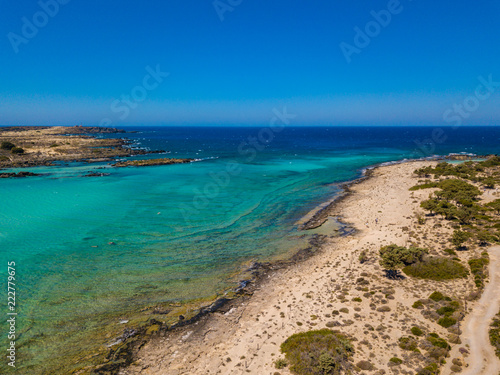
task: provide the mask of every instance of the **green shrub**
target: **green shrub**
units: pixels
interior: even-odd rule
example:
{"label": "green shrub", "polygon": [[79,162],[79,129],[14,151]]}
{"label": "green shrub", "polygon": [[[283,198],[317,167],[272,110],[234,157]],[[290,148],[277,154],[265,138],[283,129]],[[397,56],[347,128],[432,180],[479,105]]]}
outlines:
{"label": "green shrub", "polygon": [[440,308],[436,311],[439,315],[451,316],[449,315],[453,314],[456,310],[456,309],[450,306],[445,306]]}
{"label": "green shrub", "polygon": [[439,292],[435,291],[428,297],[434,301],[438,302],[446,298],[445,297],[441,292]]}
{"label": "green shrub", "polygon": [[430,333],[426,339],[435,347],[437,347],[449,350],[450,349],[450,345],[447,342],[447,341],[439,337],[440,336],[434,333]]}
{"label": "green shrub", "polygon": [[280,369],[282,369],[286,367],[288,363],[287,362],[285,359],[279,358],[281,359],[278,359],[274,362],[275,368]]}
{"label": "green shrub", "polygon": [[434,188],[438,187],[438,183],[436,182],[426,182],[426,183],[414,186],[409,189],[410,191],[414,191],[422,189]]}
{"label": "green shrub", "polygon": [[491,324],[489,332],[489,336],[491,344],[495,349],[496,354],[500,359],[500,312],[493,320],[492,324]]}
{"label": "green shrub", "polygon": [[416,247],[412,247],[408,248],[391,244],[392,245],[385,246],[380,249],[380,258],[379,263],[387,272],[389,277],[396,278],[400,269],[416,262],[421,261],[428,252],[428,250]]}
{"label": "green shrub", "polygon": [[358,297],[354,298],[353,297],[352,301],[357,302],[362,302],[362,299]]}
{"label": "green shrub", "polygon": [[368,252],[366,250],[362,250],[359,256],[359,260],[361,264],[366,263],[364,262],[368,261],[369,257],[368,256]]}
{"label": "green shrub", "polygon": [[476,258],[470,259],[468,263],[471,270],[471,272],[474,276],[475,283],[478,288],[482,288],[484,285],[484,280],[486,277],[486,267],[489,263],[489,258],[487,254],[483,254],[481,258]]}
{"label": "green shrub", "polygon": [[415,351],[419,350],[418,349],[418,345],[417,341],[413,338],[409,337],[401,337],[399,340],[399,347],[404,350]]}
{"label": "green shrub", "polygon": [[481,246],[485,246],[489,244],[490,242],[494,241],[494,237],[487,231],[485,230],[483,230],[478,233],[477,234],[477,239],[480,245]]}
{"label": "green shrub", "polygon": [[400,364],[403,362],[400,358],[394,357],[392,357],[389,361],[391,362],[399,365]]}
{"label": "green shrub", "polygon": [[450,368],[451,371],[455,373],[458,373],[462,371],[462,367],[457,365],[453,364]]}
{"label": "green shrub", "polygon": [[439,182],[439,186],[442,190],[436,193],[436,197],[437,196],[448,201],[455,201],[460,203],[466,201],[472,201],[476,199],[481,193],[479,189],[473,185],[463,180],[455,179],[447,179]]}
{"label": "green shrub", "polygon": [[281,350],[285,355],[286,359],[290,366],[290,370],[295,374],[304,375],[340,374],[344,371],[349,368],[349,358],[353,355],[354,349],[350,341],[347,337],[328,329],[321,329],[295,334],[289,337],[281,346]]}
{"label": "green shrub", "polygon": [[469,275],[467,269],[461,264],[448,258],[440,257],[431,257],[411,265],[404,268],[403,272],[409,276],[418,278],[438,281],[455,279],[458,278],[465,278]]}
{"label": "green shrub", "polygon": [[418,300],[414,302],[412,306],[414,308],[419,309],[424,307],[422,306],[424,306],[422,301]]}
{"label": "green shrub", "polygon": [[439,366],[435,363],[434,363],[429,364],[429,365],[417,372],[417,375],[438,375],[439,373]]}
{"label": "green shrub", "polygon": [[411,331],[413,335],[418,336],[419,336],[419,337],[423,335],[425,333],[418,327],[415,326],[411,328]]}
{"label": "green shrub", "polygon": [[500,215],[500,199],[497,199],[485,205],[495,211],[497,215]]}
{"label": "green shrub", "polygon": [[15,147],[17,147],[14,144],[8,141],[2,141],[0,145],[0,149],[6,150],[10,150]]}
{"label": "green shrub", "polygon": [[319,360],[318,369],[321,374],[333,374],[337,366],[336,360],[330,354],[326,353],[322,353],[319,358]]}
{"label": "green shrub", "polygon": [[432,214],[436,212],[437,212],[439,205],[440,201],[434,198],[432,198],[421,202],[420,207],[424,209],[429,211]]}
{"label": "green shrub", "polygon": [[454,246],[458,249],[462,248],[462,247],[465,243],[471,237],[470,233],[458,230],[455,230],[452,236],[451,241]]}
{"label": "green shrub", "polygon": [[374,369],[374,367],[372,363],[368,361],[364,360],[359,362],[356,365],[359,369],[367,371],[370,371]]}
{"label": "green shrub", "polygon": [[24,153],[24,149],[19,147],[15,147],[11,149],[11,153],[14,154],[22,154]]}
{"label": "green shrub", "polygon": [[492,177],[485,177],[481,182],[483,183],[484,187],[490,189],[494,189],[495,187],[496,182],[494,178]]}
{"label": "green shrub", "polygon": [[444,317],[438,320],[438,324],[444,327],[445,328],[451,327],[453,325],[457,323],[456,319],[452,318],[448,316],[444,316]]}
{"label": "green shrub", "polygon": [[447,254],[452,256],[456,256],[458,254],[452,249],[447,248],[447,249],[442,250]]}
{"label": "green shrub", "polygon": [[492,167],[500,165],[500,157],[496,156],[493,156],[484,161],[480,162],[479,164],[484,167]]}

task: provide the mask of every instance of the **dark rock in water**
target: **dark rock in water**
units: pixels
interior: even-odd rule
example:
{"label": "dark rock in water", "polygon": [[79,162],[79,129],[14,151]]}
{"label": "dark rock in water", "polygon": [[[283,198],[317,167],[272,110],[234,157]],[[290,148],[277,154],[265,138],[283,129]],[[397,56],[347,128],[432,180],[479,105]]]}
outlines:
{"label": "dark rock in water", "polygon": [[120,338],[124,341],[129,338],[135,336],[138,332],[138,331],[134,329],[130,329],[128,328],[126,329],[125,329],[123,334]]}
{"label": "dark rock in water", "polygon": [[235,289],[235,292],[238,293],[242,292],[251,282],[250,280],[243,280],[239,282],[239,286]]}
{"label": "dark rock in water", "polygon": [[43,174],[39,174],[30,172],[18,172],[17,174],[15,173],[0,173],[0,178],[21,178],[35,176],[40,176]]}
{"label": "dark rock in water", "polygon": [[114,242],[108,242],[108,245],[116,245],[116,243]]}
{"label": "dark rock in water", "polygon": [[82,177],[99,177],[108,176],[111,174],[109,173],[93,172],[91,172],[87,174]]}
{"label": "dark rock in water", "polygon": [[255,262],[246,270],[248,271],[252,271],[260,269],[263,267],[263,264],[259,262]]}

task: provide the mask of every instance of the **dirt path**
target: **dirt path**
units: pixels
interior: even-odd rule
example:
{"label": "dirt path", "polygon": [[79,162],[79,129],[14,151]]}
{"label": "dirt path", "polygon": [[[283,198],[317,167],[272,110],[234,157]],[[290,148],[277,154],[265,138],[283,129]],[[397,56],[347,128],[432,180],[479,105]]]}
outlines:
{"label": "dirt path", "polygon": [[[463,325],[463,344],[469,344],[470,356],[465,360],[469,365],[461,375],[496,375],[500,373],[500,361],[496,355],[494,350],[490,343],[488,333],[490,324],[493,317],[498,313],[500,304],[500,245],[489,249],[490,259],[490,264],[489,268],[490,276],[490,280],[485,289],[482,296],[472,312],[465,321]],[[458,356],[458,344],[451,354],[452,358]],[[445,373],[449,373],[449,368],[446,369]]]}

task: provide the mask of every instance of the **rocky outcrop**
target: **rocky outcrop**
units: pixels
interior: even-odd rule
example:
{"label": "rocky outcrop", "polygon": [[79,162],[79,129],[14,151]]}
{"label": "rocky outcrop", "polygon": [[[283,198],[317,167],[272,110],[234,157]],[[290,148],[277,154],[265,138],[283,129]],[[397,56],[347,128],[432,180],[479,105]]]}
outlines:
{"label": "rocky outcrop", "polygon": [[94,172],[89,172],[89,173],[84,175],[83,177],[98,177],[109,176],[110,174],[111,173]]}
{"label": "rocky outcrop", "polygon": [[166,152],[161,150],[153,151],[131,147],[132,141],[128,139],[97,137],[98,134],[126,133],[120,129],[97,127],[84,127],[80,126],[68,127],[57,126],[53,127],[36,127],[32,126],[20,127],[0,127],[0,142],[9,142],[24,149],[24,153],[15,155],[9,149],[0,149],[0,169],[15,168],[23,168],[37,166],[49,166],[56,162],[83,162],[92,163],[117,160],[117,158]]}
{"label": "rocky outcrop", "polygon": [[22,178],[34,176],[40,176],[43,174],[39,174],[30,172],[19,172],[17,173],[0,173],[0,178]]}
{"label": "rocky outcrop", "polygon": [[157,159],[133,160],[129,160],[116,163],[111,166],[116,167],[130,167],[128,166],[137,167],[152,166],[167,165],[176,164],[189,163],[195,160],[193,159],[187,159],[165,158],[161,158]]}

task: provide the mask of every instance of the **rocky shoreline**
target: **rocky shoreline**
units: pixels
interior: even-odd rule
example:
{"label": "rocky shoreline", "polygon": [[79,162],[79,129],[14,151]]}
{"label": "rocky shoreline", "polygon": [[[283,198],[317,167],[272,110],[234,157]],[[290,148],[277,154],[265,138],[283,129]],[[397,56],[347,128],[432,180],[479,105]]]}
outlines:
{"label": "rocky shoreline", "polygon": [[[250,278],[240,281],[239,286],[224,296],[202,307],[192,316],[186,317],[180,314],[178,321],[170,325],[156,319],[152,318],[143,326],[130,330],[126,329],[122,336],[115,338],[116,344],[110,347],[106,362],[98,365],[91,370],[91,374],[108,375],[117,375],[122,369],[126,369],[136,360],[140,350],[153,336],[164,335],[181,335],[197,326],[204,327],[209,324],[214,313],[224,314],[229,312],[250,300],[255,292],[264,286],[273,273],[299,264],[309,259],[322,250],[323,246],[328,239],[323,235],[315,235],[311,239],[307,248],[302,249],[286,260],[271,262],[254,262],[245,272],[250,274]],[[156,315],[170,312],[162,312],[154,311]]]}
{"label": "rocky shoreline", "polygon": [[36,176],[41,176],[42,174],[35,173],[29,172],[24,172],[23,171],[16,173],[12,172],[6,173],[0,173],[0,178],[22,178]]}
{"label": "rocky shoreline", "polygon": [[96,138],[97,134],[119,134],[126,133],[126,131],[113,128],[75,126],[69,127],[57,126],[53,127],[17,126],[13,127],[0,127],[0,169],[37,167],[42,166],[53,166],[58,162],[81,162],[92,163],[108,161],[112,161],[120,157],[127,157],[166,152],[162,150],[150,151],[130,147],[131,141],[127,139],[115,138]]}

